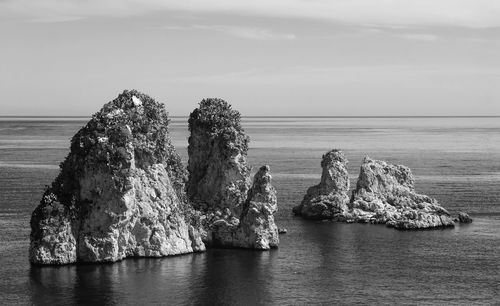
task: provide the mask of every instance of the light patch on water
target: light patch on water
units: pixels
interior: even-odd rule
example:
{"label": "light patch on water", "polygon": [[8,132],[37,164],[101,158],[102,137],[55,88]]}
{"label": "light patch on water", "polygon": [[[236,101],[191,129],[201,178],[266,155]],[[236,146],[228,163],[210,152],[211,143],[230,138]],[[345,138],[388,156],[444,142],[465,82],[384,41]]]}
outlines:
{"label": "light patch on water", "polygon": [[30,164],[14,163],[10,163],[0,162],[0,168],[27,168],[46,169],[59,169],[59,166],[57,165],[43,164]]}
{"label": "light patch on water", "polygon": [[416,181],[439,182],[457,182],[464,183],[485,182],[500,181],[500,173],[492,173],[477,175],[415,175]]}
{"label": "light patch on water", "polygon": [[318,179],[318,181],[321,177],[321,174],[312,174],[284,173],[271,173],[272,177],[275,178],[280,178],[284,179],[288,178],[307,179]]}
{"label": "light patch on water", "polygon": [[[487,173],[489,174],[473,175],[415,175],[416,181],[439,182],[459,182],[463,183],[478,182],[485,182],[500,181],[500,173]],[[273,178],[292,179],[320,179],[321,175],[320,173],[316,174],[296,173],[272,173]],[[358,176],[354,174],[350,174],[350,178],[354,180]]]}
{"label": "light patch on water", "polygon": [[5,128],[0,128],[0,131],[8,130],[9,131],[24,130],[27,128],[25,127],[3,127]]}

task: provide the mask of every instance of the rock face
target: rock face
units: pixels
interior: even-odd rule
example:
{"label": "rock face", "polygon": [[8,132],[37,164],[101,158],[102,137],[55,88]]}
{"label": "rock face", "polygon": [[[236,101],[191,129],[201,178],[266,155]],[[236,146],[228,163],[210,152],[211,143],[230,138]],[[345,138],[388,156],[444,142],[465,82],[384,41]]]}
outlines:
{"label": "rock face", "polygon": [[401,165],[392,165],[383,161],[373,160],[367,157],[362,164],[356,188],[353,193],[352,199],[349,205],[349,212],[344,216],[347,222],[359,222],[382,223],[397,229],[417,229],[447,227],[453,227],[454,223],[450,215],[436,200],[424,195],[416,194],[414,186],[414,178],[409,168]]}
{"label": "rock face", "polygon": [[273,215],[277,208],[276,201],[276,193],[271,184],[271,177],[268,166],[263,166],[255,176],[253,186],[250,177],[250,169],[246,161],[249,139],[245,134],[240,122],[240,114],[226,102],[220,99],[206,99],[201,102],[199,107],[192,112],[189,119],[189,129],[191,133],[188,148],[189,160],[188,164],[189,180],[187,186],[187,194],[194,207],[199,211],[201,222],[204,229],[203,240],[208,246],[267,249],[278,246],[278,234]]}
{"label": "rock face", "polygon": [[248,149],[249,137],[245,135],[240,123],[240,113],[232,109],[228,103],[220,99],[206,99],[201,101],[199,107],[192,112],[189,119],[189,127],[190,133],[188,150],[189,158],[188,166],[189,178],[187,186],[187,193],[196,208],[217,210],[225,212],[227,209],[231,215],[239,215],[242,209],[241,204],[245,202],[251,184],[250,177],[250,168],[247,164],[246,159]]}
{"label": "rock face", "polygon": [[193,213],[186,203],[184,184],[186,174],[179,157],[169,139],[167,114],[163,106],[141,92],[125,91],[114,100],[105,105],[72,139],[70,152],[61,166],[60,174],[46,191],[39,205],[32,214],[31,225],[30,262],[37,264],[65,264],[77,262],[110,262],[133,256],[155,257],[201,251],[205,249],[197,228],[191,222]]}
{"label": "rock face", "polygon": [[223,218],[216,219],[211,226],[212,240],[212,245],[222,247],[231,247],[262,249],[268,249],[278,247],[279,241],[278,229],[275,224],[273,215],[277,210],[277,203],[276,190],[271,184],[271,178],[269,166],[266,165],[261,167],[254,177],[254,182],[252,187],[249,191],[247,200],[243,205],[243,211],[238,219],[232,218],[230,222]]}
{"label": "rock face", "polygon": [[348,162],[343,153],[339,150],[334,149],[324,154],[321,162],[322,172],[321,180],[319,184],[309,188],[300,205],[293,208],[293,213],[308,219],[338,219],[343,217],[347,210],[347,205],[349,201],[348,191],[350,186],[347,168]]}

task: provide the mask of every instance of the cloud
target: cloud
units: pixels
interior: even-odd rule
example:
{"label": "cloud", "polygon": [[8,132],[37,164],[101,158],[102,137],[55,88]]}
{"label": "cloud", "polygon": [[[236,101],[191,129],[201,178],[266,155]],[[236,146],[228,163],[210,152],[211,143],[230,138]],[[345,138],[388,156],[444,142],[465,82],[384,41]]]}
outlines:
{"label": "cloud", "polygon": [[439,67],[416,65],[360,65],[358,66],[300,66],[256,68],[245,70],[210,74],[177,76],[161,80],[167,83],[175,82],[192,84],[250,84],[296,86],[294,85],[330,86],[334,84],[355,84],[362,80],[387,86],[395,83],[402,84],[417,84],[439,78],[448,79],[452,78],[473,79],[499,79],[500,71],[495,68],[459,67],[448,67],[444,69]]}
{"label": "cloud", "polygon": [[85,18],[86,17],[78,16],[74,16],[54,15],[45,15],[47,16],[39,17],[31,19],[32,22],[45,23],[53,23],[68,22],[80,20]]}
{"label": "cloud", "polygon": [[5,0],[0,3],[0,14],[9,18],[16,16],[30,17],[34,20],[57,20],[60,15],[69,20],[78,18],[97,17],[123,17],[168,11],[195,13],[213,13],[292,18],[303,18],[357,24],[370,24],[393,27],[440,25],[445,26],[476,27],[500,27],[500,1],[496,0],[340,0],[333,1],[327,0],[306,1],[302,0],[233,0],[89,0],[85,1],[75,0]]}
{"label": "cloud", "polygon": [[416,41],[420,41],[431,42],[436,41],[438,40],[438,36],[433,34],[396,34],[398,35],[394,35],[394,37],[402,38],[404,39]]}
{"label": "cloud", "polygon": [[193,25],[189,26],[166,26],[162,28],[169,30],[190,30],[213,31],[218,32],[233,36],[238,38],[256,40],[295,40],[296,38],[295,34],[285,33],[279,33],[271,31],[266,29],[254,27],[239,26],[219,25]]}

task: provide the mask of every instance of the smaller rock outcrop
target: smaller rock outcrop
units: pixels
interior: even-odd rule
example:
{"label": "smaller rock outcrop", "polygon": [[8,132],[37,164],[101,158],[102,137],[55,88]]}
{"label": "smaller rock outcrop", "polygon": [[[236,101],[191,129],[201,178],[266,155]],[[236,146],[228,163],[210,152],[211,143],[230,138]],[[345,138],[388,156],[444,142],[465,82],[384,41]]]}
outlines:
{"label": "smaller rock outcrop", "polygon": [[278,231],[279,234],[286,234],[288,232],[286,228],[279,228]]}
{"label": "smaller rock outcrop", "polygon": [[456,221],[458,221],[460,223],[472,223],[473,220],[472,219],[467,213],[463,212],[459,212]]}
{"label": "smaller rock outcrop", "polygon": [[373,223],[378,223],[399,229],[418,229],[448,227],[455,226],[450,214],[433,199],[425,195],[417,194],[414,187],[415,180],[409,168],[401,165],[392,165],[383,161],[373,160],[367,157],[363,161],[355,190],[353,191],[351,199],[347,195],[349,191],[349,178],[347,168],[347,161],[343,153],[339,150],[332,150],[323,155],[321,165],[323,169],[321,180],[319,184],[309,188],[300,205],[293,208],[293,213],[307,219],[327,219],[346,222]]}
{"label": "smaller rock outcrop", "polygon": [[392,165],[383,161],[375,160],[366,157],[361,166],[359,177],[349,207],[349,211],[345,215],[345,222],[359,222],[382,223],[397,229],[420,229],[446,227],[453,227],[454,223],[450,215],[436,200],[425,195],[417,194],[414,187],[415,180],[409,168],[401,165]]}
{"label": "smaller rock outcrop", "polygon": [[278,228],[275,223],[274,216],[278,209],[276,189],[272,186],[271,182],[272,178],[269,165],[266,165],[261,167],[254,177],[252,188],[249,190],[247,200],[243,207],[243,211],[240,218],[240,227],[241,235],[239,240],[245,242],[240,246],[245,247],[250,247],[258,249],[266,249],[278,247],[279,241]]}
{"label": "smaller rock outcrop", "polygon": [[348,161],[340,150],[334,149],[323,155],[321,163],[322,171],[321,180],[319,184],[309,188],[300,205],[293,208],[293,213],[304,218],[311,219],[338,219],[343,217],[347,210],[347,205],[349,201],[348,191],[350,186],[347,168]]}

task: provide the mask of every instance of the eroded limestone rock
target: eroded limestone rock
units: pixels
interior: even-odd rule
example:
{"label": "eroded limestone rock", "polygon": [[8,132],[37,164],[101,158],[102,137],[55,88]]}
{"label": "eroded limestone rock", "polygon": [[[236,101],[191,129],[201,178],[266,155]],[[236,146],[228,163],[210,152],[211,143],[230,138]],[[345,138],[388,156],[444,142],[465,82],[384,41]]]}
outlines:
{"label": "eroded limestone rock", "polygon": [[380,223],[399,229],[417,229],[447,227],[455,226],[450,214],[433,199],[425,195],[417,194],[414,187],[414,178],[409,168],[399,165],[392,165],[382,161],[365,158],[361,167],[356,187],[350,200],[347,194],[349,190],[349,178],[346,165],[347,161],[340,150],[331,150],[324,155],[321,163],[323,170],[320,184],[309,188],[301,204],[293,209],[294,214],[310,219],[330,219],[343,222]]}
{"label": "eroded limestone rock", "polygon": [[65,264],[77,262],[112,262],[131,256],[141,256],[156,257],[201,251],[205,248],[198,230],[191,222],[192,211],[185,201],[184,184],[186,174],[179,157],[169,139],[167,114],[163,106],[142,93],[133,90],[123,92],[114,100],[108,103],[72,138],[70,152],[61,166],[60,174],[46,191],[39,205],[32,214],[31,225],[30,262],[38,264]]}
{"label": "eroded limestone rock", "polygon": [[321,163],[322,171],[321,180],[319,184],[309,188],[300,205],[293,208],[294,214],[309,219],[335,219],[342,218],[346,211],[349,198],[348,194],[350,185],[347,167],[348,162],[343,153],[339,150],[334,149],[323,155]]}
{"label": "eroded limestone rock", "polygon": [[266,250],[272,248],[278,247],[279,241],[278,228],[274,222],[274,214],[278,209],[278,202],[276,196],[276,190],[271,184],[271,173],[268,165],[261,167],[254,177],[253,187],[249,190],[247,200],[243,205],[243,210],[238,222],[227,222],[223,219],[216,220],[213,225],[213,240],[215,245],[225,247],[234,247],[258,249]]}
{"label": "eroded limestone rock", "polygon": [[425,195],[417,194],[414,187],[414,178],[409,168],[401,165],[394,165],[366,157],[361,166],[359,177],[349,206],[349,210],[345,215],[345,222],[359,222],[382,223],[397,229],[418,229],[448,227],[453,227],[454,223],[450,215],[436,200]]}
{"label": "eroded limestone rock", "polygon": [[199,212],[201,221],[204,229],[203,240],[209,246],[266,249],[278,246],[278,234],[273,215],[277,208],[276,193],[271,184],[271,178],[269,166],[262,167],[255,176],[253,186],[250,177],[250,168],[247,164],[246,159],[248,149],[249,137],[245,134],[240,122],[240,114],[226,102],[220,99],[205,99],[200,103],[199,107],[192,112],[189,119],[189,128],[190,132],[188,152],[189,156],[188,168],[189,176],[187,187],[187,194],[190,200]]}

